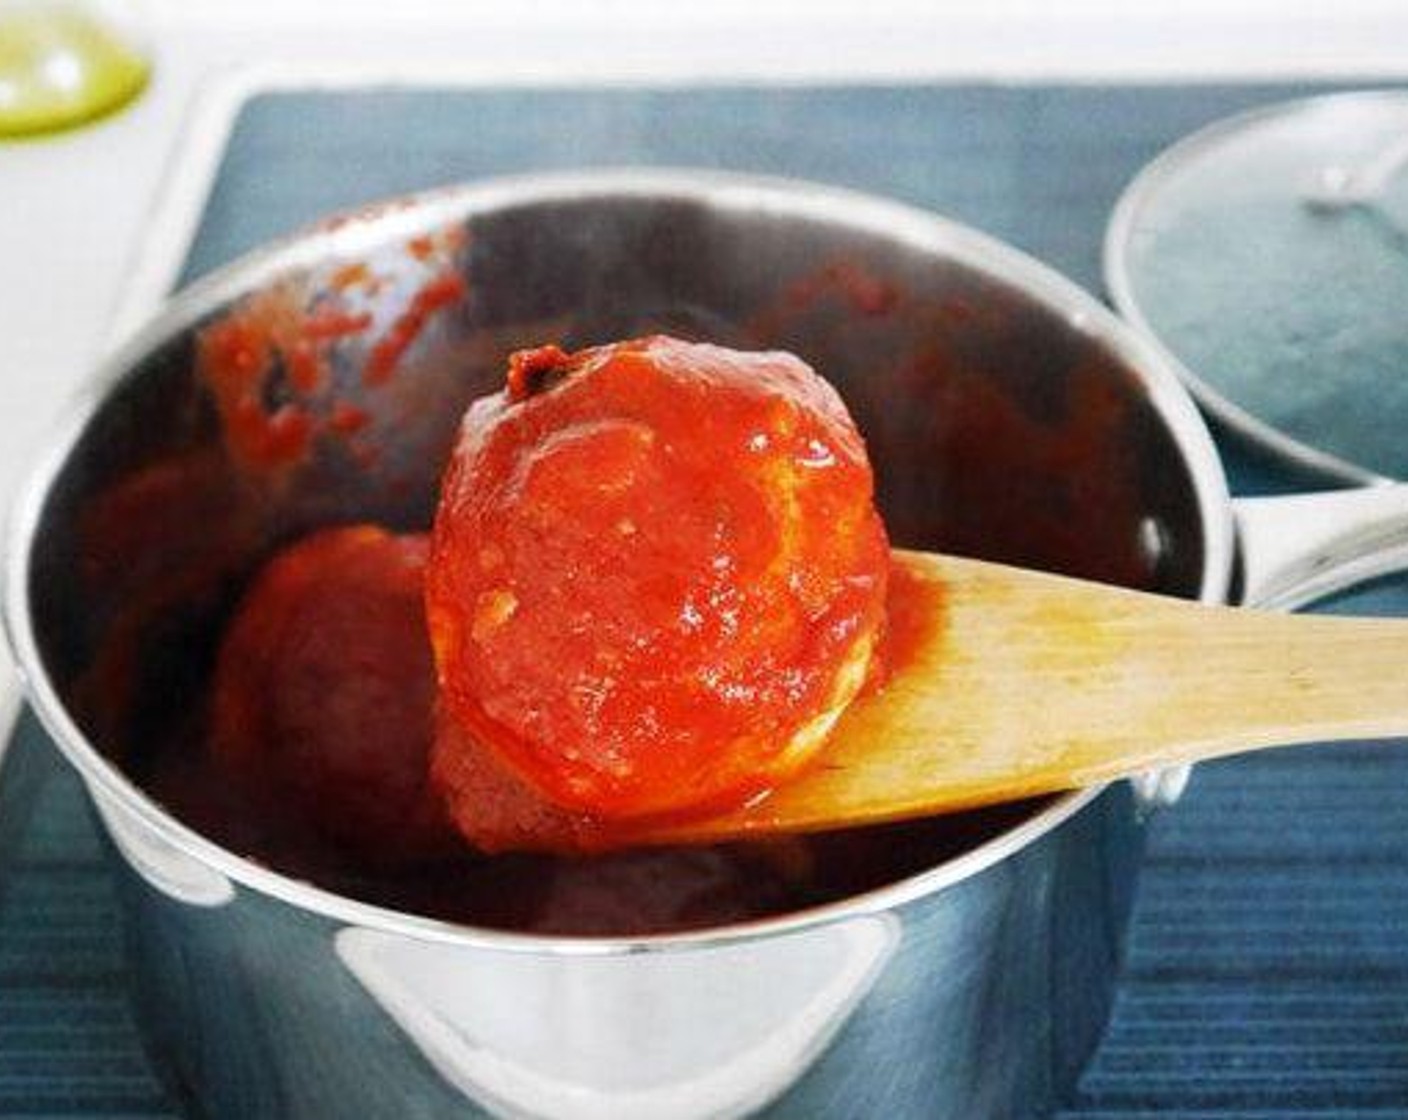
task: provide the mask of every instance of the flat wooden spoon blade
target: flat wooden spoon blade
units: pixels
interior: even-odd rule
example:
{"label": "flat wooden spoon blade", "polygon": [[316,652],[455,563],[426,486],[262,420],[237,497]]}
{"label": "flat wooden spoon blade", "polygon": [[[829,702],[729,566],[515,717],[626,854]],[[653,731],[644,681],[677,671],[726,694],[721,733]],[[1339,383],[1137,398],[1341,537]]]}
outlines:
{"label": "flat wooden spoon blade", "polygon": [[811,831],[937,814],[1099,783],[1146,769],[1293,742],[1408,735],[1408,622],[1285,615],[1195,603],[983,562],[916,552],[895,551],[889,677],[843,713],[828,744],[797,778],[742,808],[705,819],[656,824],[642,830],[639,842],[708,841],[770,833]]}

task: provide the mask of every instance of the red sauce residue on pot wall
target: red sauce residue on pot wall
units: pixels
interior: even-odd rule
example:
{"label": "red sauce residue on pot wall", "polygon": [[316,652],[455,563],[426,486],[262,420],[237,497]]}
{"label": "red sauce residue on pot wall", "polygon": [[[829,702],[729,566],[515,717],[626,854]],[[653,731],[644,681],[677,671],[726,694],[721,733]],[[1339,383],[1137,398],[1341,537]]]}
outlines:
{"label": "red sauce residue on pot wall", "polygon": [[265,402],[264,388],[276,356],[285,361],[295,388],[320,382],[324,373],[300,332],[297,314],[278,288],[249,298],[225,318],[204,329],[198,337],[198,369],[214,399],[228,447],[236,462],[256,472],[297,462],[306,454],[313,433],[314,418],[304,405],[293,400],[271,405]]}
{"label": "red sauce residue on pot wall", "polygon": [[911,403],[911,448],[897,459],[895,443],[881,439],[892,461],[877,465],[877,472],[924,486],[926,498],[907,496],[887,519],[896,540],[931,549],[1055,571],[1138,589],[1153,588],[1158,560],[1140,546],[1138,528],[1144,511],[1135,451],[1129,441],[1131,401],[1108,370],[1082,365],[1067,371],[1062,397],[1038,411],[995,377],[970,368],[937,345],[933,351],[916,356],[902,372],[899,389]]}
{"label": "red sauce residue on pot wall", "polygon": [[[239,467],[257,475],[276,474],[302,464],[319,438],[345,441],[352,460],[366,464],[375,460],[376,448],[352,440],[372,423],[369,408],[348,398],[390,382],[400,362],[438,312],[462,302],[467,292],[460,259],[468,236],[458,225],[412,239],[400,260],[386,260],[380,273],[368,261],[337,265],[327,277],[319,274],[280,282],[247,296],[197,335],[197,371],[214,400],[227,447]],[[377,333],[378,307],[371,302],[391,285],[414,285],[399,312]],[[337,364],[358,365],[362,375],[348,383],[338,381]]]}
{"label": "red sauce residue on pot wall", "polygon": [[369,386],[376,386],[384,383],[393,375],[397,364],[431,318],[437,311],[462,299],[467,289],[464,279],[457,271],[446,271],[430,279],[416,292],[405,311],[394,321],[373,347],[363,370],[363,382]]}
{"label": "red sauce residue on pot wall", "polygon": [[781,336],[790,321],[828,304],[839,303],[844,313],[864,319],[888,316],[903,307],[903,294],[896,285],[855,261],[841,259],[828,262],[803,274],[782,288],[780,292],[749,320],[745,328],[750,335],[765,339],[775,339]]}
{"label": "red sauce residue on pot wall", "polygon": [[335,270],[329,279],[329,287],[339,292],[358,287],[373,288],[379,283],[366,262],[358,261],[341,266]]}
{"label": "red sauce residue on pot wall", "polygon": [[353,434],[365,428],[371,421],[370,415],[364,410],[345,402],[336,402],[333,407],[329,420],[329,426],[336,431],[345,434]]}
{"label": "red sauce residue on pot wall", "polygon": [[1116,360],[1055,315],[996,285],[982,294],[931,296],[912,290],[861,263],[841,260],[808,270],[780,287],[748,322],[751,345],[795,348],[800,353],[850,358],[853,369],[830,364],[870,449],[880,503],[893,544],[1047,569],[1142,589],[1156,589],[1160,561],[1141,542],[1139,529],[1150,498],[1141,490],[1136,425],[1139,392],[1130,390]]}
{"label": "red sauce residue on pot wall", "polygon": [[361,333],[372,325],[372,315],[366,311],[353,313],[334,308],[320,309],[311,313],[302,326],[302,332],[306,339],[318,341],[335,339],[348,335]]}

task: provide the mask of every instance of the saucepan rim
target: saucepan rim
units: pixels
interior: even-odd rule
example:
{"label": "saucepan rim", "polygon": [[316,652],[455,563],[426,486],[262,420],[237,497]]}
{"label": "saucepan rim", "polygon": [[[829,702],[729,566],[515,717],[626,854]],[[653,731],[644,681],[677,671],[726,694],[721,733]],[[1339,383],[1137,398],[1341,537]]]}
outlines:
{"label": "saucepan rim", "polygon": [[245,887],[331,919],[424,940],[551,955],[607,955],[706,948],[791,933],[839,920],[883,912],[952,886],[1015,854],[1066,822],[1102,794],[1104,786],[1060,794],[1017,825],[951,859],[896,882],[825,904],[748,921],[676,933],[597,937],[524,933],[465,925],[364,903],[280,873],[224,848],[171,816],[90,742],[69,714],[43,666],[30,607],[31,556],[46,503],[71,454],[111,392],[139,370],[142,359],[238,295],[287,271],[381,246],[389,240],[502,209],[549,203],[629,197],[692,202],[716,208],[775,210],[779,215],[838,223],[961,263],[1014,288],[1064,317],[1070,328],[1100,340],[1139,379],[1188,467],[1204,538],[1204,563],[1197,597],[1205,601],[1226,601],[1235,553],[1232,507],[1222,466],[1207,429],[1171,363],[1084,289],[1019,250],[952,220],[897,201],[805,181],[711,170],[612,168],[504,177],[442,188],[371,207],[349,221],[317,225],[242,256],[178,293],[148,324],[97,368],[59,423],[11,508],[5,564],[4,625],[26,692],[41,722],[94,796],[130,815],[187,856]]}

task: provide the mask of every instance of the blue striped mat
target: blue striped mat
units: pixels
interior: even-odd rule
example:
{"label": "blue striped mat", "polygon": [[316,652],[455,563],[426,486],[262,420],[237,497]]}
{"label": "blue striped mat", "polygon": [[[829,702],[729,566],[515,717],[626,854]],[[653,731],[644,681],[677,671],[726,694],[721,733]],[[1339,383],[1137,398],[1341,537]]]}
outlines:
{"label": "blue striped mat", "polygon": [[[379,196],[487,174],[540,168],[629,163],[710,165],[803,176],[877,191],[936,209],[1012,241],[1096,290],[1102,225],[1121,187],[1143,163],[1174,138],[1231,111],[1307,92],[1304,86],[964,87],[556,91],[375,90],[257,96],[242,110],[185,270],[187,280],[263,240],[333,209]],[[1408,1114],[1408,754],[1399,744],[1299,749],[1201,767],[1183,804],[1155,822],[1125,979],[1109,1031],[1062,1120],[1133,1120],[1137,1117],[1382,1120]],[[114,899],[79,790],[33,722],[25,716],[0,779],[0,1117],[155,1117],[172,1113],[140,1050],[125,995]],[[1306,479],[1223,438],[1235,485],[1242,492],[1287,489]],[[1408,583],[1392,582],[1344,600],[1336,610],[1408,615]]]}

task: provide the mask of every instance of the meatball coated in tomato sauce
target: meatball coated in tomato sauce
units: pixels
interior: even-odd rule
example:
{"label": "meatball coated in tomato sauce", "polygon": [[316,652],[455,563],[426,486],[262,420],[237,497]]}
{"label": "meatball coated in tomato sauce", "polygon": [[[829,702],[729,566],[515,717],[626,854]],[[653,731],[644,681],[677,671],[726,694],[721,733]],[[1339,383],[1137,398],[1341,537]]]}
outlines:
{"label": "meatball coated in tomato sauce", "polygon": [[[726,805],[782,781],[814,752],[866,676],[883,616],[889,548],[872,500],[872,475],[862,441],[835,391],[799,359],[781,352],[745,353],[661,336],[569,353],[549,347],[513,355],[505,391],[476,402],[467,413],[444,480],[426,575],[427,614],[445,711],[465,735],[439,737],[434,765],[438,774],[460,774],[453,752],[480,743],[553,803],[571,812],[616,821]],[[444,783],[457,822],[475,812],[452,781]]]}
{"label": "meatball coated in tomato sauce", "polygon": [[383,863],[410,861],[456,843],[441,802],[428,780],[435,684],[423,612],[423,583],[428,539],[422,535],[396,536],[371,525],[318,531],[280,552],[256,576],[227,631],[218,658],[213,694],[211,744],[214,761],[254,804],[296,815],[335,843]]}
{"label": "meatball coated in tomato sauce", "polygon": [[611,836],[603,834],[600,820],[588,814],[574,812],[553,803],[511,772],[498,756],[465,731],[442,708],[437,716],[432,772],[434,783],[444,798],[460,834],[476,849],[487,854],[527,849],[562,853],[594,852],[611,846]]}

